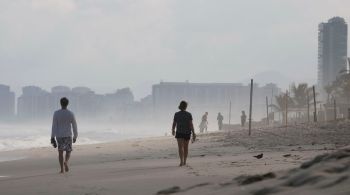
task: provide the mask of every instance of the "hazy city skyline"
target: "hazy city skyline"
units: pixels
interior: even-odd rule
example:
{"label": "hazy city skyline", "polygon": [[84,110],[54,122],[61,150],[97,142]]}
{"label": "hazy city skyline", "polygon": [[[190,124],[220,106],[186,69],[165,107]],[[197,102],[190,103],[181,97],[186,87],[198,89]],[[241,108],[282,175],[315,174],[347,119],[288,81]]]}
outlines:
{"label": "hazy city skyline", "polygon": [[[281,2],[276,0],[256,1],[231,0],[211,1],[166,1],[160,0],[120,1],[104,0],[100,1],[58,0],[35,0],[21,1],[5,0],[0,2],[0,25],[1,29],[0,40],[0,65],[2,69],[0,76],[0,83],[8,85],[19,95],[22,86],[35,85],[48,89],[56,85],[79,86],[87,86],[99,93],[111,92],[119,88],[130,87],[137,100],[149,94],[152,85],[161,81],[179,81],[233,83],[245,81],[257,74],[273,71],[285,76],[289,81],[316,83],[317,75],[317,44],[318,24],[336,16],[343,17],[348,24],[350,20],[350,2],[345,0],[317,0],[301,1],[289,0]],[[284,84],[276,83],[282,88]]]}
{"label": "hazy city skyline", "polygon": [[[10,86],[0,85],[0,105],[5,108],[0,111],[0,122],[4,121],[41,122],[51,119],[51,113],[60,108],[59,102],[62,97],[67,97],[70,102],[70,109],[75,113],[77,117],[83,120],[93,119],[94,121],[115,122],[123,123],[133,121],[142,121],[163,119],[165,121],[170,118],[173,113],[170,110],[174,109],[179,102],[184,99],[191,104],[191,112],[198,117],[204,112],[210,112],[212,117],[214,113],[220,112],[227,118],[231,116],[230,122],[237,121],[241,110],[248,110],[249,101],[249,93],[250,85],[246,85],[241,83],[201,83],[179,82],[162,82],[153,85],[149,96],[144,97],[139,101],[135,101],[133,93],[129,88],[118,89],[115,93],[99,94],[87,87],[81,87],[55,86],[48,91],[43,89],[39,86],[26,86],[22,88],[22,93],[17,95],[17,101],[15,95],[11,90]],[[255,120],[259,120],[264,117],[266,112],[265,97],[269,99],[269,103],[273,104],[275,101],[273,97],[278,96],[281,92],[277,85],[273,84],[261,85],[255,83],[254,88],[254,116]],[[229,109],[233,110],[233,114],[229,114]]]}

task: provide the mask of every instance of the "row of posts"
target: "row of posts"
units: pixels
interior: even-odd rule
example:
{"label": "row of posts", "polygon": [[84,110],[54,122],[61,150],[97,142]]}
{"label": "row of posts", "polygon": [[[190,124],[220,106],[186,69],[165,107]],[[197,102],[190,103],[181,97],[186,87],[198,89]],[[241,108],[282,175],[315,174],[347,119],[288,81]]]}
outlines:
{"label": "row of posts", "polygon": [[[251,134],[252,121],[252,117],[253,89],[253,79],[251,79],[250,90],[250,95],[249,114],[249,137]],[[317,108],[316,97],[315,86],[312,87],[313,97],[314,110],[313,113],[313,121],[316,122],[317,122]],[[287,89],[285,96],[285,124],[287,127],[288,123],[288,102],[289,98],[288,94],[288,90]],[[268,98],[266,95],[266,122],[268,126],[269,124],[269,107],[268,102]],[[310,108],[310,103],[309,105],[310,99],[309,94],[307,94],[307,104],[308,122],[310,122],[310,114],[309,116]],[[337,118],[336,106],[336,102],[335,97],[333,102],[334,110],[334,120],[338,119]],[[229,116],[229,125],[231,122],[231,103],[230,101]]]}

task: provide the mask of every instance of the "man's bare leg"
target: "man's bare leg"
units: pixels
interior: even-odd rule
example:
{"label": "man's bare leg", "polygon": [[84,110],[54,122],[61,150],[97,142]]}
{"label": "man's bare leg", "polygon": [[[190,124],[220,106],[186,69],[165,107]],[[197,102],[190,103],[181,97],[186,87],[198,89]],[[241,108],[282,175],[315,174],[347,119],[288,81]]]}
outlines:
{"label": "man's bare leg", "polygon": [[63,151],[62,150],[58,150],[59,156],[59,161],[61,170],[60,173],[64,173],[63,162],[64,158],[63,160]]}
{"label": "man's bare leg", "polygon": [[65,172],[68,172],[69,170],[68,163],[71,153],[72,152],[68,151],[70,152],[66,151],[65,159],[64,164],[65,168]]}
{"label": "man's bare leg", "polygon": [[179,155],[180,159],[180,165],[178,166],[183,166],[184,162],[183,156],[184,150],[183,152],[184,146],[183,148],[184,141],[185,140],[181,138],[177,138],[178,146]]}
{"label": "man's bare leg", "polygon": [[187,158],[188,154],[188,150],[189,140],[184,140],[184,144],[183,142],[184,146],[184,160],[183,163],[184,161],[183,165],[186,165]]}

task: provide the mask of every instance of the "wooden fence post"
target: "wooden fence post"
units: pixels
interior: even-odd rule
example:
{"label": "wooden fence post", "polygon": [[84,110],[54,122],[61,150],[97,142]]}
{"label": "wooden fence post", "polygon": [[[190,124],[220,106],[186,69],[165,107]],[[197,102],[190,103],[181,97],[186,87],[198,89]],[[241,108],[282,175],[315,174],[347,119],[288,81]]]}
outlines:
{"label": "wooden fence post", "polygon": [[231,100],[229,103],[229,126],[231,123]]}
{"label": "wooden fence post", "polygon": [[334,101],[333,105],[334,107],[334,119],[336,122],[337,118],[337,114],[336,105],[336,101],[335,97],[333,97]]}
{"label": "wooden fence post", "polygon": [[285,99],[285,124],[287,127],[288,123],[288,97],[289,99],[288,94],[288,90],[286,90]]}
{"label": "wooden fence post", "polygon": [[250,92],[250,102],[249,117],[249,136],[251,135],[251,131],[252,115],[252,105],[253,89],[253,79],[251,79]]}
{"label": "wooden fence post", "polygon": [[310,121],[310,102],[309,91],[307,94],[307,114],[308,124]]}
{"label": "wooden fence post", "polygon": [[313,86],[313,93],[314,107],[314,122],[317,122],[317,114],[316,99],[315,86]]}
{"label": "wooden fence post", "polygon": [[268,104],[268,98],[266,95],[266,113],[267,119],[266,117],[267,121],[267,127],[269,124],[269,117]]}

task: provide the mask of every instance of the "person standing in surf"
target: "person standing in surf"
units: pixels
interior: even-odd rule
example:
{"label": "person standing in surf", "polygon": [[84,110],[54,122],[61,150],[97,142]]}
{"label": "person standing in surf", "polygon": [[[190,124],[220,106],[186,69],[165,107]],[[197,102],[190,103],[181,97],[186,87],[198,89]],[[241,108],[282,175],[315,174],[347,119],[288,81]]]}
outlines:
{"label": "person standing in surf", "polygon": [[[72,151],[72,142],[75,143],[77,139],[78,135],[77,125],[74,114],[69,110],[67,108],[69,101],[66,97],[60,98],[61,109],[54,112],[52,126],[51,139],[51,143],[55,148],[58,147],[58,155],[60,167],[61,168],[60,173],[68,172],[69,170],[68,162]],[[65,152],[65,159],[64,156],[64,151]],[[73,134],[71,133],[73,129]]]}
{"label": "person standing in surf", "polygon": [[205,132],[203,131],[207,132],[208,126],[208,112],[204,112],[206,113],[202,116],[201,122],[199,126],[200,130],[200,134],[201,133]]}
{"label": "person standing in surf", "polygon": [[242,113],[241,118],[241,126],[244,127],[245,126],[247,115],[246,117],[245,111],[240,112]]}
{"label": "person standing in surf", "polygon": [[[180,165],[178,166],[182,166],[186,165],[188,153],[189,140],[190,140],[192,133],[192,141],[193,143],[196,139],[196,135],[194,131],[192,114],[186,111],[188,105],[186,101],[181,101],[179,107],[180,111],[175,113],[173,122],[172,127],[172,135],[175,135],[176,140],[177,138],[179,156],[180,158]],[[176,132],[175,130],[176,127]]]}
{"label": "person standing in surf", "polygon": [[218,129],[221,130],[222,130],[223,123],[223,119],[224,119],[221,113],[219,112],[217,117],[218,125]]}

